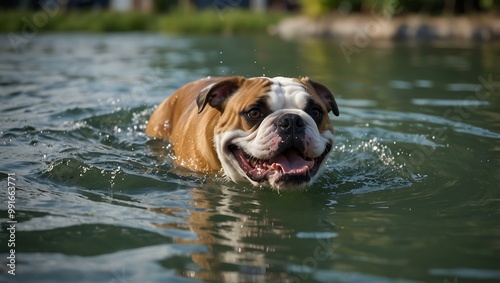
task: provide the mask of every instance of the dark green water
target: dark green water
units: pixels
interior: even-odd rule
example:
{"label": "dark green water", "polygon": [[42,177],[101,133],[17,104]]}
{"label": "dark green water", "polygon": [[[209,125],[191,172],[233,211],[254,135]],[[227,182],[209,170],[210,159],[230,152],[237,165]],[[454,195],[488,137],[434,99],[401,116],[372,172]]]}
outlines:
{"label": "dark green water", "polygon": [[[346,59],[337,42],[286,42],[270,37],[175,37],[141,34],[94,35],[92,34],[35,35],[22,50],[13,50],[5,34],[0,38],[0,169],[1,253],[0,282],[396,282],[499,282],[500,274],[500,45],[463,45],[455,48],[439,45],[389,45],[368,47]],[[336,144],[323,177],[307,192],[277,192],[224,181],[216,176],[203,176],[173,168],[170,159],[158,160],[152,150],[166,145],[149,139],[143,133],[146,121],[156,105],[181,85],[201,77],[228,74],[251,76],[309,76],[333,89],[342,115],[332,118],[336,131]],[[15,276],[8,274],[10,225],[7,221],[8,174],[15,174]]]}

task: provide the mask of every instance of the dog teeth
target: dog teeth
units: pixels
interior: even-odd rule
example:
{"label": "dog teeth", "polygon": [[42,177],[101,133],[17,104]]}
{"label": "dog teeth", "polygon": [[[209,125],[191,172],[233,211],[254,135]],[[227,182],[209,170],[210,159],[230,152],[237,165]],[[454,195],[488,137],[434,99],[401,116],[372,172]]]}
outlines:
{"label": "dog teeth", "polygon": [[273,163],[270,167],[272,168],[270,169],[276,170],[280,170],[281,168],[281,166],[280,166],[275,163]]}
{"label": "dog teeth", "polygon": [[264,171],[269,169],[270,166],[267,160],[262,160],[254,158],[249,158],[247,161],[253,168]]}

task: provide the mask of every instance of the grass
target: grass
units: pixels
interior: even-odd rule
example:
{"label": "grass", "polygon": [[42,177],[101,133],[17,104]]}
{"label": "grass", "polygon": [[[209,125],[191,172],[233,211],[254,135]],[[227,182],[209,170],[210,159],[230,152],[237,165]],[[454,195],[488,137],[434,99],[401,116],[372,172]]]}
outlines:
{"label": "grass", "polygon": [[113,12],[109,11],[101,12],[89,11],[67,12],[58,11],[51,15],[43,11],[0,11],[0,32],[7,32],[22,33],[23,29],[29,31],[35,29],[39,32],[68,32],[72,31],[93,32],[111,32],[140,31],[161,32],[179,34],[198,34],[205,33],[218,34],[260,32],[265,32],[269,25],[278,23],[287,14],[267,13],[257,13],[241,10],[234,10],[220,11],[208,10],[193,12],[172,12],[164,14],[148,14],[132,12]]}

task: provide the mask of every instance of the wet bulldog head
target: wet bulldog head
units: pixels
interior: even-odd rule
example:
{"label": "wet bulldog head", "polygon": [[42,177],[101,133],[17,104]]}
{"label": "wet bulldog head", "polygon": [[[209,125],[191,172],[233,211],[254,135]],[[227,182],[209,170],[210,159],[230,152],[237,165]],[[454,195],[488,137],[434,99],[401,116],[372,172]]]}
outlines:
{"label": "wet bulldog head", "polygon": [[276,189],[300,189],[313,182],[323,167],[327,156],[332,148],[334,137],[332,124],[328,116],[329,111],[338,116],[339,112],[336,102],[331,92],[324,86],[307,78],[297,79],[281,77],[269,78],[264,77],[247,79],[240,77],[232,77],[209,86],[198,94],[197,103],[199,112],[209,105],[221,113],[216,125],[214,135],[215,148],[225,174],[234,181],[249,181],[255,185],[269,185]]}

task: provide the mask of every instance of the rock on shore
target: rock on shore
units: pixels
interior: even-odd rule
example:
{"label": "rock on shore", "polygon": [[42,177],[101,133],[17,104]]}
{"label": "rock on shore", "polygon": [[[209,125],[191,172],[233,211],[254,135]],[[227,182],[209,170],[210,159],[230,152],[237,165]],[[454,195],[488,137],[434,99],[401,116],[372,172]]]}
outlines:
{"label": "rock on shore", "polygon": [[331,15],[316,19],[305,16],[298,16],[286,19],[269,29],[270,34],[276,34],[286,39],[323,37],[324,38],[343,39],[361,37],[368,37],[372,40],[459,40],[488,41],[500,39],[500,19],[492,15],[481,15],[459,17],[453,16],[440,16],[436,17],[430,16],[414,15],[390,17],[382,14],[373,13],[354,15]]}

